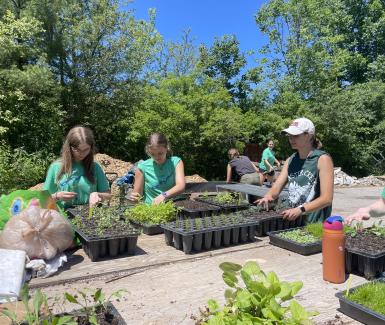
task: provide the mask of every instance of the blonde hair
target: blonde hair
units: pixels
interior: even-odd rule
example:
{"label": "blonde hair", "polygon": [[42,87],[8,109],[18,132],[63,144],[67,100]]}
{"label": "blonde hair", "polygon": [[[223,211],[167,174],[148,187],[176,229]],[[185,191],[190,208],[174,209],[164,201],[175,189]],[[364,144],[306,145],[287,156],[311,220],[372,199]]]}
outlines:
{"label": "blonde hair", "polygon": [[235,148],[231,148],[228,150],[228,154],[231,159],[236,158],[234,157],[238,157],[240,156],[239,151]]}
{"label": "blonde hair", "polygon": [[72,173],[73,157],[71,147],[76,148],[81,144],[85,143],[89,145],[90,149],[89,154],[80,162],[83,164],[86,178],[92,183],[96,182],[95,181],[93,166],[95,150],[95,141],[93,133],[89,128],[81,126],[74,126],[68,133],[62,146],[61,151],[61,167],[55,181],[59,182],[60,178],[65,174],[69,175]]}
{"label": "blonde hair", "polygon": [[149,151],[151,147],[159,146],[163,147],[167,149],[167,157],[173,156],[172,155],[171,145],[170,143],[166,137],[166,136],[161,133],[154,133],[149,136],[149,137],[146,144],[145,149],[146,154],[150,155]]}

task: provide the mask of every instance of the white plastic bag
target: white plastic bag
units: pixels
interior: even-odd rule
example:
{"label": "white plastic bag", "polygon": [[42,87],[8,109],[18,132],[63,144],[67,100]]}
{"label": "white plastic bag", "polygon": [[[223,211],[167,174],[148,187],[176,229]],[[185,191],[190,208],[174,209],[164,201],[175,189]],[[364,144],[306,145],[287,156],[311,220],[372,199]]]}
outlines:
{"label": "white plastic bag", "polygon": [[6,224],[0,238],[0,248],[11,249],[16,249],[25,251],[29,258],[34,258],[51,259],[58,253],[63,251],[72,245],[73,238],[73,231],[70,224],[60,213],[55,210],[51,210],[43,209],[37,206],[30,206],[19,214],[12,217]]}

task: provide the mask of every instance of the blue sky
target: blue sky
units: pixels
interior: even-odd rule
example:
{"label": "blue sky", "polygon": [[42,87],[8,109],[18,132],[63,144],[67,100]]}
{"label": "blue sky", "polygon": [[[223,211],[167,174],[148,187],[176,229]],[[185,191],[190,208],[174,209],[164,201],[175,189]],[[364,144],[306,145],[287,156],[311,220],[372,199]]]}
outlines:
{"label": "blue sky", "polygon": [[[204,43],[209,46],[213,43],[215,37],[219,37],[226,34],[235,34],[239,41],[241,50],[244,52],[251,50],[257,51],[269,41],[265,36],[261,34],[255,22],[254,16],[262,4],[266,2],[261,0],[252,1],[246,0],[230,1],[232,0],[171,0],[137,0],[127,6],[127,7],[135,10],[135,17],[139,19],[144,19],[148,20],[148,8],[156,8],[157,13],[156,24],[157,29],[166,40],[179,40],[182,34],[183,30],[191,29],[191,35],[195,40],[196,44]],[[252,65],[253,57],[248,57],[248,66]]]}

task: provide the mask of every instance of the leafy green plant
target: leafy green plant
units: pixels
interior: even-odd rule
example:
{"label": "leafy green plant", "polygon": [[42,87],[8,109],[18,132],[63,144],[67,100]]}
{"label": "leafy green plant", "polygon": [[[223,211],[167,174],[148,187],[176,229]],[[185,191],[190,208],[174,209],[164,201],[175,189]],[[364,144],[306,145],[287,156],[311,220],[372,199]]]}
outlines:
{"label": "leafy green plant", "polygon": [[108,305],[112,297],[121,298],[123,293],[126,293],[127,291],[123,289],[113,292],[107,299],[101,288],[99,288],[89,293],[82,291],[78,290],[76,295],[72,295],[66,292],[65,295],[65,300],[76,305],[80,306],[80,313],[76,314],[81,317],[85,317],[89,322],[94,325],[98,325],[97,316],[100,313],[106,313]]}
{"label": "leafy green plant", "polygon": [[313,243],[319,241],[320,239],[307,232],[303,229],[295,229],[293,230],[287,231],[279,233],[278,236],[285,239],[293,241],[298,243],[303,244]]}
{"label": "leafy green plant", "polygon": [[69,315],[57,316],[52,314],[50,307],[48,305],[47,296],[38,289],[35,293],[32,298],[32,303],[30,303],[29,294],[29,288],[26,283],[22,288],[20,292],[20,297],[25,309],[25,314],[24,319],[20,320],[17,317],[16,313],[7,308],[0,310],[0,314],[7,317],[11,322],[13,324],[23,324],[27,323],[29,325],[76,325],[77,323],[73,316]]}
{"label": "leafy green plant", "polygon": [[304,231],[310,234],[314,237],[320,240],[322,239],[323,231],[323,224],[319,222],[315,223],[309,223],[304,227]]}
{"label": "leafy green plant", "polygon": [[353,226],[349,226],[345,225],[344,228],[344,233],[350,236],[351,237],[356,237],[358,234],[363,232],[364,231],[363,222],[361,221],[355,222]]}
{"label": "leafy green plant", "polygon": [[[225,262],[220,264],[219,267],[223,272],[222,277],[224,281],[230,288],[225,290],[226,304],[222,309],[215,300],[208,300],[208,310],[202,314],[203,319],[200,324],[214,325],[219,324],[279,324],[302,325],[311,324],[309,317],[318,314],[314,312],[308,312],[297,302],[293,298],[303,285],[302,281],[295,281],[291,283],[280,280],[274,272],[264,273],[256,262],[248,262],[243,266],[233,263]],[[244,284],[239,284],[241,278]],[[284,306],[281,304],[291,301]]]}
{"label": "leafy green plant", "polygon": [[233,203],[239,201],[240,195],[239,197],[239,193],[231,192],[220,192],[214,197],[214,201],[218,203],[228,203],[226,204]]}
{"label": "leafy green plant", "polygon": [[361,305],[370,309],[380,314],[385,315],[385,282],[375,281],[374,282],[370,282],[363,285],[358,288],[350,293],[348,291],[344,294],[346,298]]}
{"label": "leafy green plant", "polygon": [[202,229],[202,220],[201,218],[197,218],[194,220],[195,226],[195,228],[198,230]]}
{"label": "leafy green plant", "polygon": [[382,226],[382,220],[377,221],[379,222],[373,224],[373,226],[367,229],[369,232],[379,237],[385,237],[385,227]]}
{"label": "leafy green plant", "polygon": [[138,204],[132,208],[126,210],[125,213],[128,219],[141,224],[156,225],[163,223],[172,221],[176,219],[178,209],[177,209],[172,201],[168,201],[162,204],[154,205],[149,205],[142,203]]}

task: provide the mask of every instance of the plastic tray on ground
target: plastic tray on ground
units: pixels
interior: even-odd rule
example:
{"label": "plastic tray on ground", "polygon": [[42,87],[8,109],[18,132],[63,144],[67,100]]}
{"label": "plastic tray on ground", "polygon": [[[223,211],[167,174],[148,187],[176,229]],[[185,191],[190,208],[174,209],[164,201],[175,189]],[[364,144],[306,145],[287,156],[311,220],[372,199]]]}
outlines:
{"label": "plastic tray on ground", "polygon": [[113,237],[105,237],[96,239],[92,239],[87,236],[82,232],[75,227],[73,228],[78,235],[83,248],[86,254],[90,257],[91,261],[96,261],[103,258],[113,258],[117,257],[121,255],[134,255],[136,248],[137,244],[138,234],[132,234]]}
{"label": "plastic tray on ground", "polygon": [[195,208],[188,208],[183,206],[184,201],[175,202],[175,204],[178,208],[179,209],[178,214],[178,218],[183,218],[181,219],[189,218],[204,217],[219,214],[221,209],[220,207],[203,202],[198,202],[190,200],[188,200],[189,204],[192,205],[196,204],[198,206]]}
{"label": "plastic tray on ground", "polygon": [[[385,324],[385,315],[380,314],[366,307],[356,303],[348,299],[344,296],[345,290],[334,294],[339,299],[340,305],[339,311],[352,318],[364,324],[373,325],[381,325]],[[362,285],[350,289],[351,292],[362,286]]]}
{"label": "plastic tray on ground", "polygon": [[161,234],[163,233],[163,229],[158,225],[141,224],[133,221],[130,221],[136,228],[141,230],[144,234],[149,235],[156,235]]}
{"label": "plastic tray on ground", "polygon": [[356,251],[345,248],[345,267],[347,273],[353,273],[359,275],[363,275],[367,279],[372,279],[381,273],[385,272],[385,251],[375,255]]}
{"label": "plastic tray on ground", "polygon": [[322,251],[322,241],[318,241],[313,243],[305,244],[300,243],[284,238],[280,237],[279,234],[297,229],[302,229],[302,227],[298,227],[296,228],[288,229],[277,231],[270,232],[268,233],[270,241],[270,244],[289,250],[302,255],[309,255],[319,253]]}
{"label": "plastic tray on ground", "polygon": [[208,198],[204,197],[198,197],[194,199],[197,201],[203,202],[208,204],[217,206],[221,208],[221,212],[226,213],[236,212],[236,211],[249,208],[250,204],[247,202],[242,202],[238,204],[220,203],[214,201],[210,199],[210,195]]}

